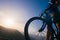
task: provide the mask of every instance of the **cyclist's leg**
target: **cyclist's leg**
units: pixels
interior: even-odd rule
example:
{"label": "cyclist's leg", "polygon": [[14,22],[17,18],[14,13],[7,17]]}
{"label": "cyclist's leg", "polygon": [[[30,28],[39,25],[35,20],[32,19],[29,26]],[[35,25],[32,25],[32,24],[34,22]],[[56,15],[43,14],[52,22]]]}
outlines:
{"label": "cyclist's leg", "polygon": [[47,28],[46,39],[47,40],[49,40],[50,36],[50,32],[49,31],[47,26]]}
{"label": "cyclist's leg", "polygon": [[60,23],[57,23],[56,21],[56,25],[59,30],[60,30]]}
{"label": "cyclist's leg", "polygon": [[60,40],[60,23],[56,23],[57,28],[59,29],[57,37],[58,40]]}
{"label": "cyclist's leg", "polygon": [[54,22],[59,30],[58,34],[57,35],[57,40],[60,40],[60,24],[59,20]]}
{"label": "cyclist's leg", "polygon": [[47,29],[46,40],[49,40],[50,39],[50,35],[52,34],[50,34],[51,28],[50,29],[51,25],[51,22],[47,24]]}

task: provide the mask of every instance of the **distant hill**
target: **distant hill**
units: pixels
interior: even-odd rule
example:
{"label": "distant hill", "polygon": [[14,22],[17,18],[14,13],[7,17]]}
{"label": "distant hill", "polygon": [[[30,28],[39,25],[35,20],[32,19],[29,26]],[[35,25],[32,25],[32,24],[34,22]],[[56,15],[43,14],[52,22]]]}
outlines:
{"label": "distant hill", "polygon": [[0,40],[25,40],[23,35],[18,31],[14,29],[5,28],[1,26],[0,27]]}

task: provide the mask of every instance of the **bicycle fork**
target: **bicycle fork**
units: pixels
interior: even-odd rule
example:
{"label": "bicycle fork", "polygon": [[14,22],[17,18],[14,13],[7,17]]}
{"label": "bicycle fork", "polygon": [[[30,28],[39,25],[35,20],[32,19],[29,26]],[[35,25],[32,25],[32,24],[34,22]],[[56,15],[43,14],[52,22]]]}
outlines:
{"label": "bicycle fork", "polygon": [[38,31],[38,32],[42,32],[45,28],[46,26],[46,22],[45,24],[44,21],[42,26]]}

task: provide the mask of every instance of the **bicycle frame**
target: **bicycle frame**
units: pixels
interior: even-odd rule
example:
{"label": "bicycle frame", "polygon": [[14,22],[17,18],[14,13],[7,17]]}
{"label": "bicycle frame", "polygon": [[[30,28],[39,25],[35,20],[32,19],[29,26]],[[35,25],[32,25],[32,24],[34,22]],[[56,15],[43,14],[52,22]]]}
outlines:
{"label": "bicycle frame", "polygon": [[[45,29],[46,25],[50,25],[48,24],[49,22],[54,23],[52,19],[53,17],[50,16],[48,13],[43,13],[41,14],[40,18],[42,18],[43,19],[43,24],[41,28],[39,31],[40,32],[43,31]],[[53,35],[54,38],[57,38],[57,34],[53,28],[53,26],[50,27],[48,27],[49,30],[51,35],[52,35],[52,33],[55,34]],[[46,14],[45,18],[44,18],[44,14]],[[56,27],[56,24],[55,24]],[[51,32],[53,32],[51,33]],[[55,37],[54,36],[55,35]],[[51,25],[52,25],[52,24]],[[57,28],[57,27],[56,28]],[[52,31],[51,30],[52,30]]]}

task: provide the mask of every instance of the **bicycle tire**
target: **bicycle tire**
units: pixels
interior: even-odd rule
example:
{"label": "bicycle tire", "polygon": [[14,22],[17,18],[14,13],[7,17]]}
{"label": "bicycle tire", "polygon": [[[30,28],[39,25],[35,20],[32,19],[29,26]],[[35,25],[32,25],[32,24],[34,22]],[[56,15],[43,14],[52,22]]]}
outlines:
{"label": "bicycle tire", "polygon": [[31,40],[28,33],[29,24],[33,21],[36,20],[44,20],[42,18],[38,17],[32,17],[34,18],[30,18],[27,22],[25,26],[24,31],[25,39],[27,40]]}

